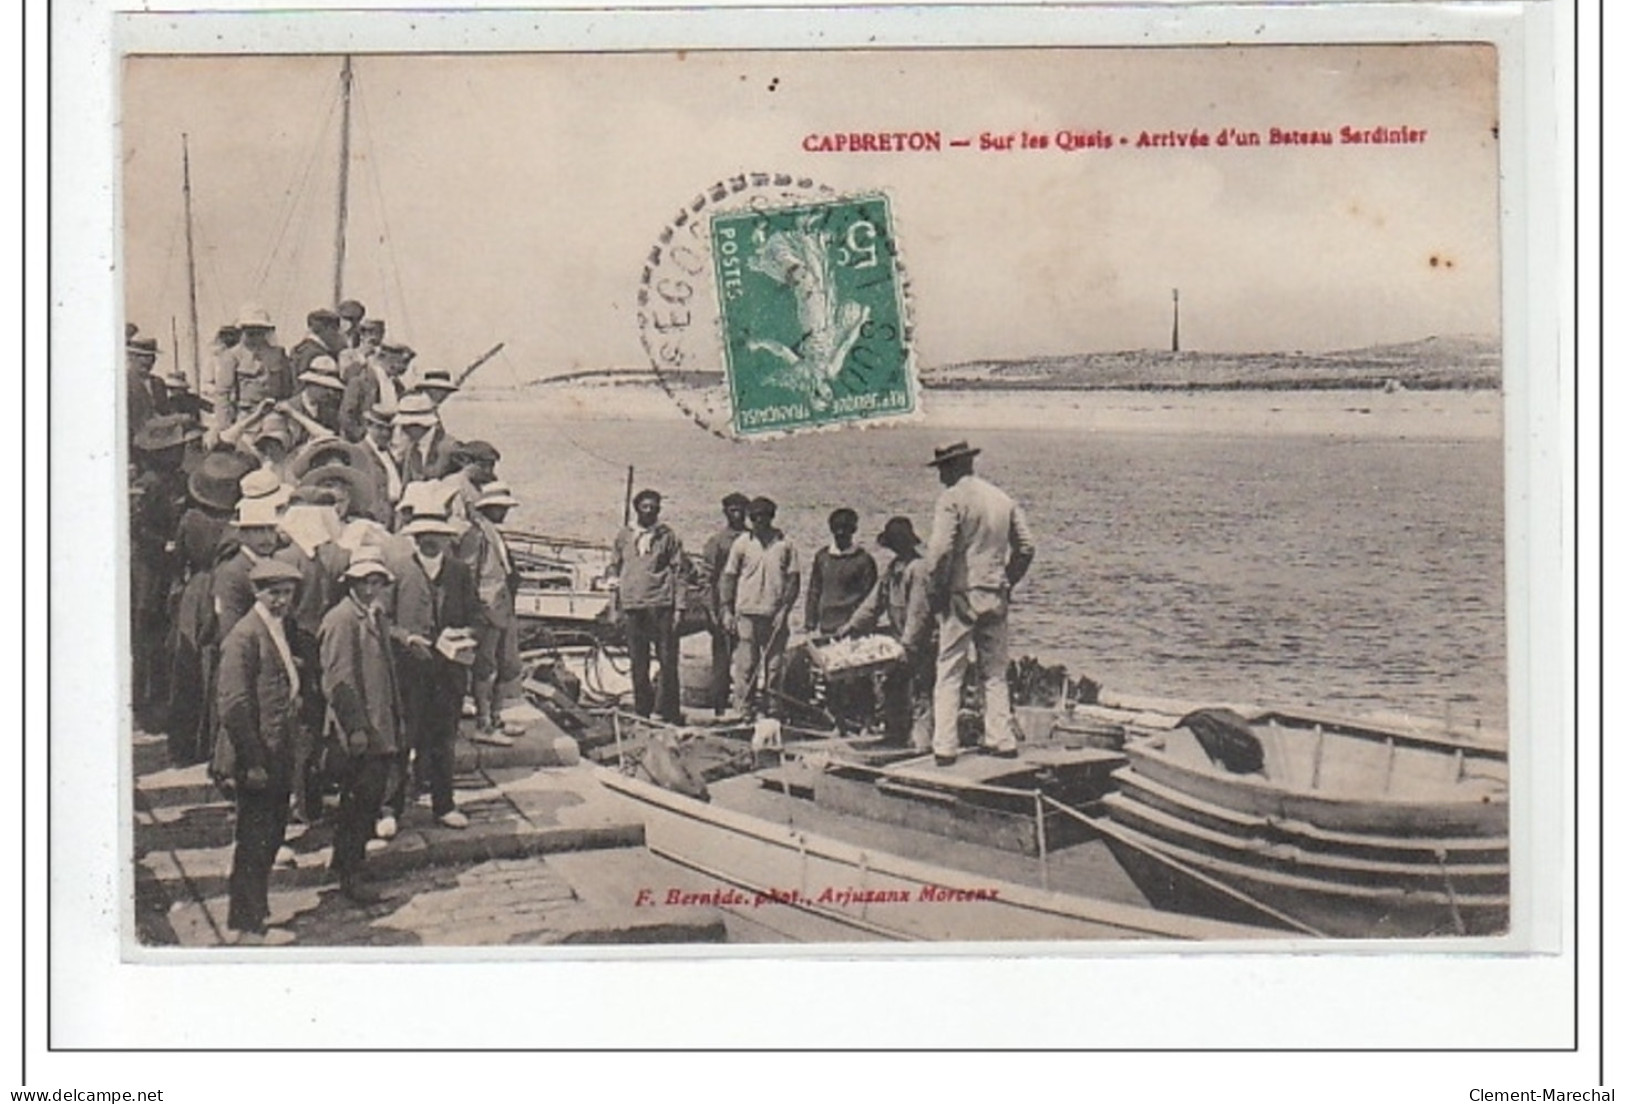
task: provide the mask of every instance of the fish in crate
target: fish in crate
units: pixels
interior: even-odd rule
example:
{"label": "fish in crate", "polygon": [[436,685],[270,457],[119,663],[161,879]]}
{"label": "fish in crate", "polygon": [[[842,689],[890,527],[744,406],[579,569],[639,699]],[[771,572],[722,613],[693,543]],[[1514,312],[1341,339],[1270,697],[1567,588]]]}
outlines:
{"label": "fish in crate", "polygon": [[827,681],[854,680],[874,675],[887,669],[904,658],[905,652],[901,643],[893,637],[879,634],[836,639],[820,639],[809,642],[808,651],[815,670]]}

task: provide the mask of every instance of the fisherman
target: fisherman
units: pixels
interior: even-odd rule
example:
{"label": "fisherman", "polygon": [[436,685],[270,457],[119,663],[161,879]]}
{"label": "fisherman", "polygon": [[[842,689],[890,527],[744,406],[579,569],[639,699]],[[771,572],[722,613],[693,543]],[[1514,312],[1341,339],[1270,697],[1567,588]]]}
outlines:
{"label": "fisherman", "polygon": [[518,576],[500,529],[510,510],[519,504],[506,483],[493,479],[485,484],[458,547],[458,555],[472,570],[480,604],[480,618],[474,629],[477,646],[472,674],[473,697],[476,709],[475,741],[509,747],[514,741],[503,732],[499,719],[503,704],[512,698],[522,673],[519,653],[517,616],[515,604]]}
{"label": "fisherman", "polygon": [[341,378],[345,388],[340,407],[340,428],[344,438],[356,443],[366,436],[366,413],[376,407],[393,415],[401,392],[398,376],[391,374],[381,353],[385,325],[382,319],[367,319],[360,324],[359,345],[342,353],[339,361]]}
{"label": "fisherman", "polygon": [[837,638],[872,633],[884,616],[889,633],[903,645],[904,658],[884,674],[881,686],[886,743],[923,750],[930,748],[933,728],[931,700],[936,660],[936,622],[929,605],[929,578],[920,554],[921,544],[908,517],[898,515],[889,519],[875,541],[894,555],[884,573],[852,615],[834,631]]}
{"label": "fisherman", "polygon": [[801,583],[799,557],[783,533],[773,526],[777,505],[767,497],[756,497],[747,508],[748,531],[734,542],[725,564],[720,588],[726,629],[736,635],[732,669],[734,706],[747,716],[752,715],[751,689],[759,673],[764,672],[769,686],[778,680],[790,613],[799,597]]}
{"label": "fisherman", "polygon": [[154,376],[153,371],[158,354],[156,338],[131,337],[126,342],[128,431],[132,442],[147,422],[156,415],[168,412],[167,392],[161,380]]}
{"label": "fisherman", "polygon": [[[842,506],[831,513],[827,521],[833,541],[815,553],[808,579],[804,626],[808,634],[827,637],[846,621],[875,586],[878,570],[871,554],[853,541],[859,524],[855,510]],[[873,712],[872,683],[865,680],[833,683],[828,686],[826,704],[836,717],[867,720]]]}
{"label": "fisherman", "polygon": [[186,478],[182,468],[188,445],[203,435],[183,414],[157,414],[150,417],[134,437],[133,452],[139,472],[130,487],[132,703],[135,720],[147,731],[160,731],[164,719],[157,715],[168,701],[168,664],[165,653],[169,627],[169,594],[175,574],[173,542],[186,500]]}
{"label": "fisherman", "polygon": [[337,376],[337,359],[341,351],[349,346],[342,332],[340,316],[334,311],[322,308],[311,311],[307,316],[308,333],[293,347],[289,355],[291,368],[296,379],[309,371],[317,358],[325,356],[333,360],[334,364],[330,371]]}
{"label": "fisherman", "polygon": [[936,468],[944,489],[938,497],[925,563],[930,582],[931,605],[939,620],[939,644],[935,695],[933,752],[938,766],[953,765],[959,753],[958,719],[963,682],[972,648],[975,652],[982,685],[984,749],[997,757],[1014,758],[1018,753],[1007,684],[1009,599],[1012,588],[1025,576],[1035,553],[1033,537],[1022,508],[1003,491],[974,474],[974,457],[981,452],[962,441],[937,449],[929,465]]}
{"label": "fisherman", "polygon": [[[662,719],[672,724],[682,724],[676,604],[686,567],[681,541],[670,527],[660,521],[662,498],[656,490],[644,489],[633,498],[634,524],[621,530],[613,543],[608,571],[616,590],[618,609],[625,616],[635,711],[646,718],[656,710]],[[658,693],[650,678],[650,650],[659,664]]]}
{"label": "fisherman", "polygon": [[[391,597],[391,633],[402,687],[406,728],[419,779],[428,783],[434,817],[443,827],[466,829],[469,818],[456,808],[453,789],[454,750],[463,699],[468,681],[468,668],[441,649],[447,630],[471,631],[479,615],[479,599],[469,567],[447,552],[456,531],[443,514],[416,513],[400,532],[414,541],[415,550],[398,573]],[[404,811],[407,786],[404,776],[389,803],[389,814],[398,820]]]}
{"label": "fisherman", "polygon": [[375,515],[386,527],[394,524],[394,505],[400,501],[404,486],[400,465],[391,449],[394,433],[395,414],[375,405],[367,411],[365,416],[366,434],[360,444],[367,461],[364,469],[371,477],[373,483],[374,501],[379,505]]}
{"label": "fisherman", "polygon": [[388,623],[381,606],[394,577],[375,548],[361,548],[343,572],[347,595],[324,616],[318,633],[322,686],[327,702],[326,735],[340,753],[340,804],[334,832],[331,868],[338,875],[341,893],[354,904],[375,904],[382,895],[367,882],[364,872],[365,848],[383,804],[392,765],[402,744],[401,689],[397,680]]}
{"label": "fisherman", "polygon": [[714,712],[719,716],[726,712],[729,702],[731,660],[736,638],[723,625],[723,607],[720,590],[721,578],[733,543],[745,532],[746,512],[750,499],[743,493],[735,491],[728,494],[721,501],[725,522],[723,527],[708,539],[703,550],[702,559],[709,599],[711,651],[711,687]]}
{"label": "fisherman", "polygon": [[236,809],[235,844],[230,875],[227,925],[241,943],[262,942],[267,933],[269,873],[285,837],[293,772],[294,745],[302,681],[290,635],[299,631],[285,620],[300,581],[297,569],[268,557],[254,564],[250,576],[255,598],[250,612],[225,634],[221,647],[216,699],[222,738],[231,748]]}
{"label": "fisherman", "polygon": [[394,422],[402,434],[401,473],[404,483],[442,479],[453,470],[451,454],[455,444],[446,432],[431,399],[425,394],[408,394],[401,399]]}
{"label": "fisherman", "polygon": [[268,398],[274,403],[290,398],[294,390],[294,376],[284,349],[270,342],[274,328],[266,310],[256,306],[247,306],[238,314],[237,325],[241,339],[235,346],[221,354],[216,374],[216,425],[224,431]]}

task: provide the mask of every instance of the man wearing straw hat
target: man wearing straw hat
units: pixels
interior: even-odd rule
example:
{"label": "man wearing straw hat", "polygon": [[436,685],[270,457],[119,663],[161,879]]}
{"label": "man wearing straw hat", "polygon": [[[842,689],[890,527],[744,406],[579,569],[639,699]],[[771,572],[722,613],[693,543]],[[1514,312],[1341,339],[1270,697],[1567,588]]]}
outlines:
{"label": "man wearing straw hat", "polygon": [[[456,638],[470,637],[479,615],[479,599],[470,569],[447,551],[457,532],[444,515],[418,511],[400,532],[414,542],[414,551],[400,567],[391,596],[391,635],[401,681],[407,737],[416,759],[415,774],[429,786],[434,817],[442,827],[465,829],[470,821],[455,805],[453,786],[455,742],[472,659],[456,643]],[[390,799],[390,812],[397,821],[405,810],[407,780],[403,777]]]}
{"label": "man wearing straw hat", "polygon": [[339,423],[339,410],[344,388],[339,376],[336,362],[331,356],[318,356],[297,378],[302,387],[296,397],[279,404],[277,409],[289,418],[294,439],[293,445],[296,450],[311,441],[337,435]]}
{"label": "man wearing straw hat", "polygon": [[373,904],[382,896],[366,882],[363,871],[365,848],[384,800],[391,766],[401,745],[401,697],[382,602],[394,577],[375,548],[364,547],[355,553],[344,573],[347,595],[324,616],[318,633],[323,689],[327,704],[326,734],[341,754],[341,801],[334,832],[332,868],[338,877],[342,894],[356,904]]}
{"label": "man wearing straw hat", "polygon": [[[253,568],[273,555],[280,543],[279,523],[287,498],[279,490],[273,493],[243,498],[237,503],[234,524],[238,547],[234,553],[215,567],[212,582],[214,605],[219,633],[222,638],[251,610],[254,602],[254,589],[251,579]],[[251,473],[243,478],[245,484],[258,473]]]}
{"label": "man wearing straw hat", "polygon": [[163,383],[153,372],[158,354],[156,338],[129,337],[126,342],[128,431],[132,441],[142,428],[154,415],[167,412],[167,393]]}
{"label": "man wearing straw hat", "polygon": [[456,444],[445,431],[433,402],[426,394],[414,393],[403,396],[398,405],[394,423],[402,434],[401,473],[404,483],[439,480],[453,471],[452,454]]}
{"label": "man wearing straw hat", "polygon": [[958,723],[963,681],[974,648],[983,690],[984,751],[1006,759],[1018,755],[1007,684],[1009,599],[1011,590],[1024,576],[1034,557],[1034,542],[1023,510],[1005,492],[974,474],[974,457],[980,453],[962,441],[937,449],[928,465],[936,468],[944,488],[937,501],[925,565],[931,585],[931,603],[939,618],[939,643],[934,713],[933,751],[938,766],[953,765],[959,753]]}
{"label": "man wearing straw hat", "polygon": [[230,876],[230,900],[227,925],[240,942],[261,942],[267,933],[269,873],[286,834],[300,696],[305,676],[299,671],[286,617],[300,580],[296,568],[267,557],[256,563],[249,574],[256,598],[250,611],[225,635],[221,648],[216,694],[222,740],[230,745],[236,810],[235,843]]}
{"label": "man wearing straw hat", "polygon": [[505,700],[512,696],[521,675],[515,595],[518,577],[500,528],[510,510],[519,504],[506,483],[493,479],[485,485],[470,516],[470,525],[458,544],[458,555],[472,570],[480,603],[480,619],[475,628],[477,647],[472,675],[476,718],[475,741],[509,747],[514,741],[501,730],[498,717]]}
{"label": "man wearing straw hat", "polygon": [[394,412],[376,405],[367,410],[364,418],[366,431],[360,445],[365,461],[363,469],[371,478],[373,486],[373,497],[377,507],[374,516],[386,526],[393,526],[395,507],[402,497],[405,484],[400,465],[392,450],[395,418]]}

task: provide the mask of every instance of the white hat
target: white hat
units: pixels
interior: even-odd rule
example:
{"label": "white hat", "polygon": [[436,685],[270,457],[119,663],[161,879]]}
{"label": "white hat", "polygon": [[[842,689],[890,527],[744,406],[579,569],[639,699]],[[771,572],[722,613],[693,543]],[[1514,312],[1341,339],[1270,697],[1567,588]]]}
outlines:
{"label": "white hat", "polygon": [[501,480],[494,480],[484,486],[482,494],[475,503],[476,508],[491,506],[515,507],[519,505],[519,501],[513,494],[509,486]]}
{"label": "white hat", "polygon": [[401,535],[411,537],[436,534],[448,536],[456,536],[458,531],[443,515],[426,514],[415,516],[400,531]]}
{"label": "white hat", "polygon": [[432,426],[437,424],[439,420],[434,403],[428,396],[420,393],[413,393],[403,396],[398,402],[395,420],[395,425],[415,425]]}
{"label": "white hat", "polygon": [[457,489],[441,480],[407,482],[397,503],[398,510],[427,515],[445,515],[449,513],[449,501]]}
{"label": "white hat", "polygon": [[262,307],[255,305],[245,305],[240,311],[236,323],[237,327],[255,327],[273,329],[274,325],[267,311]]}
{"label": "white hat", "polygon": [[287,503],[293,491],[272,468],[262,467],[243,475],[239,482],[242,498],[273,501],[279,507]]}
{"label": "white hat", "polygon": [[371,545],[363,545],[352,553],[350,563],[344,572],[344,577],[352,579],[375,575],[380,575],[392,581],[396,577],[383,562],[381,550]]}
{"label": "white hat", "polygon": [[284,500],[276,496],[262,496],[242,499],[238,502],[234,522],[239,527],[273,527],[278,525]]}

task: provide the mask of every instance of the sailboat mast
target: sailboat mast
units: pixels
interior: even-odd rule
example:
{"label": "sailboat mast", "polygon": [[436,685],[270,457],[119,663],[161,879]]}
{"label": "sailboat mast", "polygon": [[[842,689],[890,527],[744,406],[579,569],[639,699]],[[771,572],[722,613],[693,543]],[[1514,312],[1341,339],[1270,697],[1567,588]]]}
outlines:
{"label": "sailboat mast", "polygon": [[342,301],[347,225],[347,208],[349,177],[351,117],[352,66],[350,55],[344,55],[340,78],[342,104],[335,240],[335,260],[333,290],[334,305]]}
{"label": "sailboat mast", "polygon": [[1180,352],[1179,319],[1179,291],[1176,287],[1172,292],[1173,306],[1172,345],[1172,351],[1176,353]]}
{"label": "sailboat mast", "polygon": [[192,206],[189,164],[188,135],[183,132],[183,199],[184,203],[191,360],[191,381],[194,391],[201,391],[200,344],[197,297]]}

